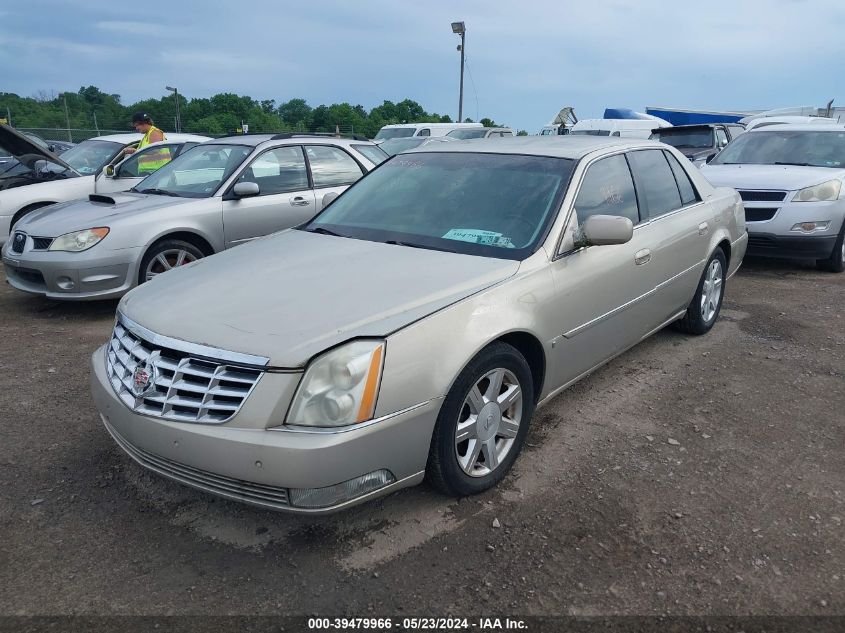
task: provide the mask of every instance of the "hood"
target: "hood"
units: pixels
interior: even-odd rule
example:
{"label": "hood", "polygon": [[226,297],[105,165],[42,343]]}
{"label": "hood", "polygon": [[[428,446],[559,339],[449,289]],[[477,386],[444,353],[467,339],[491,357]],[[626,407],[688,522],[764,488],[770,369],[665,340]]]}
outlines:
{"label": "hood", "polygon": [[119,307],[126,316],[158,334],[222,349],[268,357],[272,367],[303,367],[314,356],[335,345],[357,337],[383,337],[472,294],[514,275],[520,266],[518,261],[470,256],[290,230],[261,239],[164,274],[126,294]]}
{"label": "hood", "polygon": [[837,178],[845,178],[845,169],[836,169],[824,167],[811,167],[780,165],[758,165],[752,164],[730,165],[719,165],[707,164],[701,167],[701,173],[713,186],[725,186],[737,189],[763,189],[792,191],[819,184],[826,181]]}
{"label": "hood", "polygon": [[77,173],[72,167],[55,154],[40,146],[30,139],[7,125],[0,124],[0,154],[7,154],[13,157],[20,163],[30,169],[34,169],[35,163],[39,160],[45,160]]}
{"label": "hood", "polygon": [[115,218],[163,207],[171,207],[198,201],[198,198],[184,198],[129,192],[121,192],[107,195],[93,194],[86,200],[79,200],[51,205],[27,214],[15,227],[32,235],[53,237],[74,231],[100,226],[108,226]]}

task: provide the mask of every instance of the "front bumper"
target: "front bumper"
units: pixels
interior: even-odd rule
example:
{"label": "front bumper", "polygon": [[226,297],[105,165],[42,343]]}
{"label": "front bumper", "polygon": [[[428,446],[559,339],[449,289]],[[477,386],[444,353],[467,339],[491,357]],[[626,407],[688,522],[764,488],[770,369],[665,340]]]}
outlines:
{"label": "front bumper", "polygon": [[134,286],[137,278],[137,263],[142,254],[142,247],[117,250],[103,250],[96,247],[79,253],[53,251],[31,250],[31,237],[28,242],[22,254],[11,252],[11,241],[2,247],[2,258],[8,283],[15,288],[25,292],[63,300],[82,300],[119,298]]}
{"label": "front bumper", "polygon": [[[746,202],[746,227],[749,234],[748,256],[756,256],[801,259],[823,259],[829,257],[832,252],[845,218],[845,198],[833,201],[819,202]],[[829,222],[826,230],[806,234],[796,231],[792,231],[792,227],[803,222],[819,222]],[[751,221],[747,218],[756,214],[771,217],[762,221]],[[789,192],[786,197],[790,200],[794,193]]]}
{"label": "front bumper", "polygon": [[824,259],[830,256],[834,248],[837,239],[837,235],[829,236],[787,236],[755,232],[749,234],[749,238],[747,254],[750,256],[795,259]]}
{"label": "front bumper", "polygon": [[[326,432],[318,429],[298,431],[260,428],[253,418],[265,395],[256,391],[250,397],[251,402],[229,422],[215,425],[171,421],[133,413],[116,395],[106,375],[105,345],[93,353],[91,380],[93,398],[107,429],[121,447],[134,459],[145,467],[184,484],[227,498],[271,509],[295,513],[318,514],[333,512],[420,482],[423,478],[431,437],[442,399],[437,398],[346,432]],[[312,489],[332,486],[380,470],[388,470],[394,477],[395,483],[335,505],[317,508],[294,507],[289,498],[289,488]]]}

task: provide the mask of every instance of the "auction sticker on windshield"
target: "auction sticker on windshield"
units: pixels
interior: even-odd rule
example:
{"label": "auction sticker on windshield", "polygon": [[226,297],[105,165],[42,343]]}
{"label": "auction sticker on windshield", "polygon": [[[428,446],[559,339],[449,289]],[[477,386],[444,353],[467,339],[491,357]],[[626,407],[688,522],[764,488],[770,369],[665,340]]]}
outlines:
{"label": "auction sticker on windshield", "polygon": [[450,229],[447,233],[443,235],[443,239],[450,239],[478,244],[513,248],[514,246],[510,238],[496,232],[484,230],[472,229]]}

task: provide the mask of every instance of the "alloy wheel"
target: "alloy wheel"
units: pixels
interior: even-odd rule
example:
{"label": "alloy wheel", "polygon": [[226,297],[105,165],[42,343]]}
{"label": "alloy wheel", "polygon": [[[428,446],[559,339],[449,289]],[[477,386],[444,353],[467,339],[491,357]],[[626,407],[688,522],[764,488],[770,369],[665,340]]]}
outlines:
{"label": "alloy wheel", "polygon": [[186,250],[182,249],[169,249],[160,252],[151,260],[147,266],[145,273],[145,280],[148,281],[156,276],[173,268],[187,264],[196,261],[198,258]]}
{"label": "alloy wheel", "polygon": [[721,262],[714,258],[711,262],[709,266],[703,283],[701,295],[701,316],[705,323],[709,323],[715,316],[720,302],[723,286],[723,272]]}
{"label": "alloy wheel", "polygon": [[503,368],[497,368],[488,372],[477,381],[467,395],[461,408],[455,434],[455,448],[458,464],[467,475],[474,477],[483,477],[494,471],[503,461],[513,447],[521,423],[523,406],[523,392],[520,383],[512,372]]}

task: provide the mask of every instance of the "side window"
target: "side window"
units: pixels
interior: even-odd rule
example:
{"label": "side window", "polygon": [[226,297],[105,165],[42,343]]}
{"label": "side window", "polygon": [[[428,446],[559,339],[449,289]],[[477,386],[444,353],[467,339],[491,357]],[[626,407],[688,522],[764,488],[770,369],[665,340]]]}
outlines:
{"label": "side window", "polygon": [[309,188],[306,165],[301,146],[285,146],[266,151],[257,157],[239,176],[238,182],[253,182],[258,183],[261,196],[307,189]]}
{"label": "side window", "polygon": [[575,208],[579,224],[590,216],[600,214],[627,217],[636,225],[639,221],[637,201],[634,186],[628,164],[622,154],[598,160],[588,168],[575,201]]}
{"label": "side window", "polygon": [[644,218],[653,218],[682,207],[679,190],[670,166],[661,150],[631,151],[628,155],[636,181]]}
{"label": "side window", "polygon": [[363,174],[359,164],[346,152],[336,147],[328,146],[313,145],[305,147],[315,188],[341,186],[351,184],[358,180]]}
{"label": "side window", "polygon": [[745,132],[744,127],[731,125],[727,127],[730,131],[731,139],[734,139],[741,134]]}
{"label": "side window", "polygon": [[132,155],[128,158],[119,166],[116,177],[121,178],[130,178],[145,177],[171,161],[175,156],[177,152],[178,146],[170,145],[166,146],[157,146],[142,150]]}
{"label": "side window", "polygon": [[716,137],[717,147],[721,148],[728,144],[728,140],[726,132],[723,128],[716,128]]}
{"label": "side window", "polygon": [[431,134],[430,129],[422,129],[415,135],[418,136],[430,136]]}
{"label": "side window", "polygon": [[682,203],[685,205],[691,204],[699,200],[698,196],[686,171],[675,157],[670,152],[664,152],[676,179],[677,184],[680,191]]}

